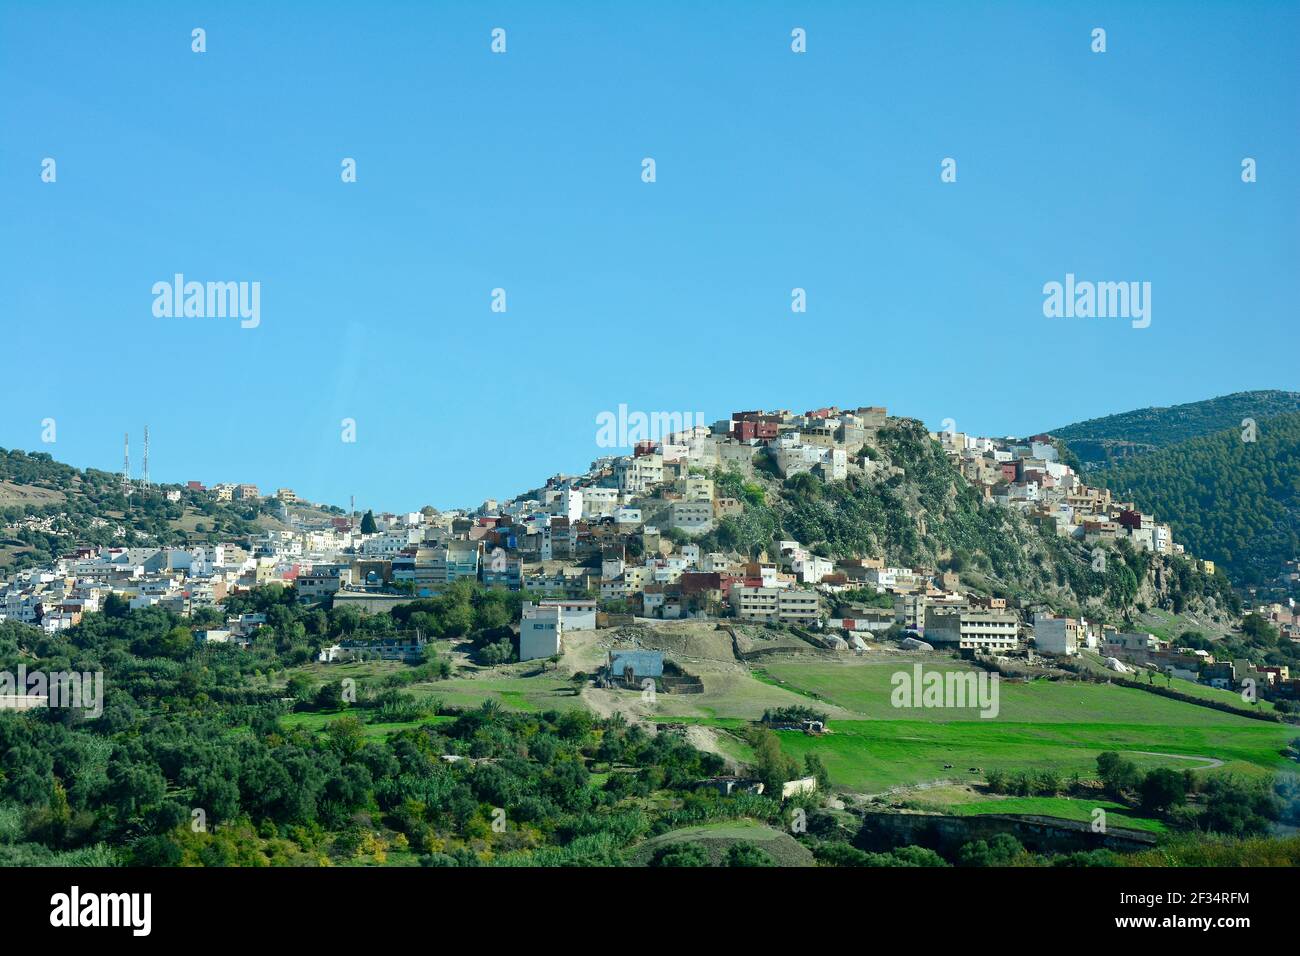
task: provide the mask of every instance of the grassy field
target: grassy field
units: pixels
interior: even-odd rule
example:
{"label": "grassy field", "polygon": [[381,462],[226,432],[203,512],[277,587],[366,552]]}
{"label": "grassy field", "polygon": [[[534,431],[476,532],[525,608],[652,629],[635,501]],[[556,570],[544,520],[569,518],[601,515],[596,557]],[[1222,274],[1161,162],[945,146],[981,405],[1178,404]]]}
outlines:
{"label": "grassy field", "polygon": [[[1240,720],[1232,715],[1188,704],[1143,691],[1114,685],[1042,680],[1020,683],[1003,680],[999,684],[999,710],[994,722],[1070,723],[1080,721],[1092,723],[1156,723],[1164,725],[1203,725]],[[769,678],[784,682],[780,686],[843,708],[865,718],[888,720],[903,719],[941,722],[982,720],[977,709],[897,709],[891,704],[892,678],[896,672],[912,673],[913,663],[842,663],[792,660],[768,662],[764,668]],[[931,670],[969,672],[975,669],[958,661],[923,662],[924,673]],[[1239,695],[1201,687],[1211,699],[1226,699],[1241,704]]]}
{"label": "grassy field", "polygon": [[[948,778],[979,779],[987,770],[1024,771],[1052,770],[1067,776],[1077,771],[1086,779],[1095,775],[1097,754],[1109,750],[1123,752],[1142,767],[1165,766],[1186,769],[1197,766],[1191,761],[1152,756],[1139,752],[1215,757],[1226,761],[1225,770],[1259,774],[1296,766],[1279,754],[1286,740],[1296,735],[1296,728],[1205,712],[1236,723],[1196,726],[1186,722],[1166,724],[1144,723],[1074,722],[1014,723],[1003,720],[950,722],[865,720],[832,722],[831,733],[816,738],[797,732],[780,732],[783,750],[801,760],[806,753],[816,753],[825,763],[835,785],[855,791],[873,793],[895,787]],[[980,774],[969,773],[971,766],[980,768]]]}
{"label": "grassy field", "polygon": [[375,661],[335,663],[327,664],[313,661],[285,670],[282,682],[286,682],[292,675],[303,674],[318,682],[337,681],[350,678],[360,683],[378,680],[410,669],[410,665],[397,661]]}
{"label": "grassy field", "polygon": [[[789,688],[785,688],[744,673],[705,673],[703,677],[706,693],[698,695],[659,694],[654,711],[658,715],[675,718],[742,718],[748,720],[759,720],[766,710],[793,705],[809,705],[807,697]],[[828,709],[832,717],[851,718],[856,714],[831,704]]]}
{"label": "grassy field", "polygon": [[490,699],[511,710],[530,712],[577,709],[584,706],[580,698],[574,695],[572,683],[562,675],[549,673],[544,675],[521,677],[456,677],[445,680],[410,685],[409,692],[418,697],[437,700],[445,707],[473,708]]}
{"label": "grassy field", "polygon": [[[1276,710],[1272,702],[1261,700],[1256,703],[1246,703],[1238,691],[1215,688],[1179,678],[1167,677],[1155,677],[1155,685],[1168,687],[1180,693],[1211,701],[1217,701],[1245,711],[1257,711],[1271,712]],[[1108,674],[1112,673],[1101,663],[1101,658],[1094,654],[1086,653],[1078,659],[1090,670],[1096,673]],[[1124,675],[1132,680],[1147,681],[1146,672],[1140,671],[1136,674]]]}
{"label": "grassy field", "polygon": [[[891,704],[892,676],[900,670],[911,675],[911,661],[864,663],[787,659],[765,663],[765,679],[824,703],[852,712],[857,719],[830,721],[831,733],[819,738],[783,731],[782,747],[801,760],[806,753],[816,753],[825,761],[835,785],[860,792],[875,792],[942,779],[979,779],[985,771],[1053,770],[1067,776],[1075,772],[1089,779],[1095,772],[1097,754],[1107,750],[1122,751],[1141,767],[1208,768],[1211,763],[1161,755],[1222,759],[1225,771],[1259,774],[1298,768],[1281,754],[1286,742],[1300,735],[1299,727],[1255,720],[1116,685],[1063,681],[999,682],[998,716],[986,720],[976,709],[896,708]],[[969,666],[957,661],[924,661],[924,669],[968,671]]]}
{"label": "grassy field", "polygon": [[[892,676],[900,670],[910,675],[914,659],[842,663],[820,657],[767,659],[752,675],[706,676],[704,695],[659,695],[653,716],[739,732],[767,708],[797,702],[829,713],[831,733],[820,737],[781,731],[782,747],[801,762],[805,754],[816,753],[825,761],[836,788],[871,794],[946,779],[977,782],[987,770],[1026,771],[1053,770],[1066,777],[1076,772],[1085,780],[1095,777],[1097,754],[1109,750],[1122,752],[1143,769],[1159,766],[1208,771],[1221,759],[1223,771],[1257,775],[1298,768],[1281,754],[1288,741],[1300,736],[1300,727],[1251,719],[1121,686],[1070,681],[999,682],[998,715],[983,719],[977,709],[896,708],[891,704]],[[924,659],[925,670],[971,672],[970,666],[949,658]],[[741,761],[749,759],[748,747],[730,736],[719,739],[719,749]]]}
{"label": "grassy field", "polygon": [[[830,733],[816,738],[797,732],[779,732],[783,748],[798,760],[813,752],[824,760],[836,789],[871,794],[943,780],[973,784],[994,768],[1008,772],[1052,770],[1066,778],[1075,773],[1093,779],[1099,752],[1119,750],[1144,769],[1160,766],[1211,772],[1215,761],[1225,762],[1221,770],[1256,775],[1299,769],[1281,753],[1288,741],[1300,736],[1300,727],[1251,719],[1117,685],[1068,681],[998,682],[998,716],[986,720],[977,709],[894,708],[891,701],[894,673],[910,671],[917,658],[841,662],[812,656],[768,659],[752,672],[733,664],[698,662],[695,668],[704,680],[705,693],[697,695],[660,694],[642,715],[740,732],[769,708],[792,704],[812,705],[830,715]],[[473,708],[490,699],[511,710],[530,712],[584,707],[566,673],[513,665],[410,686],[408,692],[448,707]],[[1033,812],[1076,819],[1081,804],[1062,798],[1024,798],[1037,801],[1018,810],[1011,800],[955,801],[952,813]],[[305,665],[312,676],[372,680],[403,669],[403,664]],[[719,734],[715,748],[743,763],[753,756],[740,737]],[[971,672],[973,668],[952,658],[923,658],[924,670]],[[320,729],[338,715],[295,714],[286,723]],[[413,724],[366,724],[366,735],[391,733]],[[1239,699],[1234,694],[1199,688],[1207,697]],[[626,695],[629,711],[636,711],[639,694]]]}
{"label": "grassy field", "polygon": [[1088,823],[1093,821],[1093,812],[1097,807],[1105,810],[1108,827],[1159,833],[1167,833],[1168,827],[1161,821],[1147,818],[1122,805],[1104,800],[1073,799],[1066,797],[1008,797],[948,806],[946,812],[959,816],[999,814],[1037,815]]}
{"label": "grassy field", "polygon": [[[281,723],[288,728],[302,728],[319,731],[325,731],[330,723],[345,717],[354,717],[363,721],[366,713],[363,709],[324,712],[300,712],[287,715],[281,718]],[[431,716],[421,720],[406,722],[390,722],[362,723],[361,736],[380,737],[423,724],[433,724],[451,722],[456,718],[448,716]]]}
{"label": "grassy field", "polygon": [[[572,709],[583,706],[566,674],[552,669],[540,674],[538,666],[531,664],[516,664],[494,669],[469,669],[449,679],[404,685],[399,689],[419,699],[439,701],[443,706],[468,709],[477,707],[489,699],[495,701],[505,709],[529,712]],[[335,681],[350,678],[361,684],[373,683],[410,670],[410,665],[392,660],[324,664],[312,661],[286,671],[279,683],[284,684],[292,674],[304,674],[318,682]],[[439,641],[435,645],[444,658],[451,654],[452,642]]]}

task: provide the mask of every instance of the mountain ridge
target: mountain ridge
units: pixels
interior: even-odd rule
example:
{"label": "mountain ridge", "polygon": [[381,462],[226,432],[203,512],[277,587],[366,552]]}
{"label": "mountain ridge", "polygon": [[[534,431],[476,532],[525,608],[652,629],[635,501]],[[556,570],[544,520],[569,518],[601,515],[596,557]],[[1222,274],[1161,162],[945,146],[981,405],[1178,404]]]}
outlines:
{"label": "mountain ridge", "polygon": [[1242,425],[1246,418],[1258,422],[1277,415],[1300,411],[1300,392],[1274,389],[1239,392],[1172,406],[1150,406],[1077,422],[1048,430],[1048,434],[1064,442],[1088,471],[1109,467],[1117,461],[1128,460],[1174,444]]}

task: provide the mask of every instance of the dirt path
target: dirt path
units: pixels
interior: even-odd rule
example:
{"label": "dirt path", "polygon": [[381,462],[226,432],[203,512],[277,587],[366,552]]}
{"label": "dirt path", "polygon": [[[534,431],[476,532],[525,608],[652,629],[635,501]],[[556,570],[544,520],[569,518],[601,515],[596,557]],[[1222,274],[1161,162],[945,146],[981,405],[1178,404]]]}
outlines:
{"label": "dirt path", "polygon": [[1205,770],[1212,769],[1223,766],[1225,761],[1221,759],[1205,756],[1196,756],[1180,755],[1167,753],[1140,751],[1129,751],[1138,754],[1184,760],[1190,760],[1205,761],[1202,765],[1190,769],[1197,770]]}

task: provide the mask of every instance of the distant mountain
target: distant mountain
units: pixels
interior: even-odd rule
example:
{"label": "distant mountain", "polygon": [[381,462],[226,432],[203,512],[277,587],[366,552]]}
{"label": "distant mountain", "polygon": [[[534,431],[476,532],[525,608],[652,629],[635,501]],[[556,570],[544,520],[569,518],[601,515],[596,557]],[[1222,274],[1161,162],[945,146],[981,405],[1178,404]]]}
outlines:
{"label": "distant mountain", "polygon": [[[1283,560],[1300,556],[1300,413],[1251,416],[1243,404],[1236,404],[1231,426],[1214,434],[1193,438],[1093,473],[1088,480],[1104,485],[1170,524],[1176,537],[1196,556],[1215,560],[1237,584],[1258,584],[1276,579]],[[1257,417],[1253,442],[1239,423],[1244,417]],[[1247,395],[1285,396],[1291,393],[1242,393]],[[1244,396],[1228,396],[1218,402],[1240,399]]]}
{"label": "distant mountain", "polygon": [[1260,390],[1232,394],[1202,401],[1169,407],[1150,407],[1081,422],[1050,430],[1050,434],[1064,441],[1087,471],[1102,468],[1182,442],[1228,429],[1240,429],[1242,421],[1248,418],[1258,422],[1270,417],[1300,411],[1300,392]]}

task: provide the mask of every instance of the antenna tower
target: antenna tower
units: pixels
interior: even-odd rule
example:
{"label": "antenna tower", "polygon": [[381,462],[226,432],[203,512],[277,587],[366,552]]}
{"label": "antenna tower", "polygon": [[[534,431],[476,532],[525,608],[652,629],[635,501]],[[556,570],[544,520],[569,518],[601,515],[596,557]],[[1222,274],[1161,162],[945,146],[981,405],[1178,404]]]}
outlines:
{"label": "antenna tower", "polygon": [[149,429],[146,424],[144,431],[143,467],[142,476],[142,488],[147,489],[151,488],[149,472]]}

